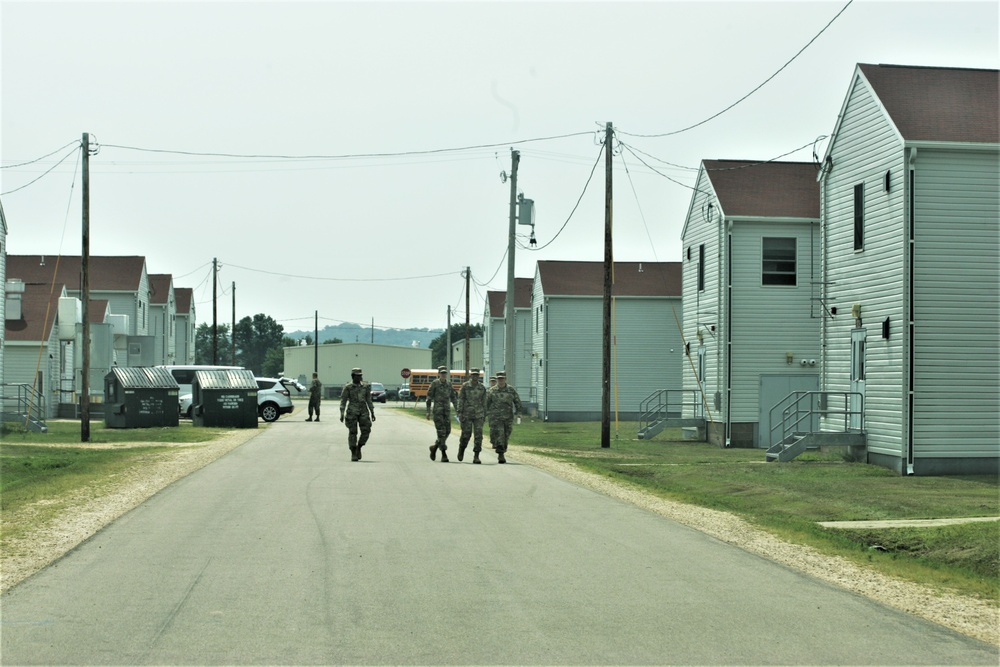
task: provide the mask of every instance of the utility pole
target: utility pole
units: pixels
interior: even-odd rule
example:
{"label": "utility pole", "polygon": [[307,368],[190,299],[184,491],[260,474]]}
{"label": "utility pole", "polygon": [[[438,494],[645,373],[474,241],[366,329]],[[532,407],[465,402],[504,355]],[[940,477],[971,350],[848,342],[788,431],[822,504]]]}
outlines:
{"label": "utility pole", "polygon": [[[213,309],[212,332],[212,360],[213,365],[218,365],[218,334],[217,311],[217,287],[218,283],[217,276],[217,258],[213,258]],[[233,343],[235,349],[235,336],[233,336]]]}
{"label": "utility pole", "polygon": [[515,324],[514,295],[515,287],[515,237],[517,210],[517,174],[520,156],[519,151],[511,149],[512,169],[510,179],[509,228],[508,251],[508,267],[505,318],[504,368],[508,385],[515,388],[515,358],[514,354]]}
{"label": "utility pole", "polygon": [[[231,339],[235,330],[236,316],[235,282],[233,280],[232,285],[232,312]],[[232,365],[236,366],[236,346],[231,344],[231,351]]]}
{"label": "utility pole", "polygon": [[82,320],[82,367],[81,390],[81,442],[90,442],[90,402],[89,398],[90,388],[90,331],[89,308],[90,293],[89,276],[89,210],[90,198],[89,175],[89,158],[90,150],[88,133],[83,133],[82,138],[82,251],[81,262]]}
{"label": "utility pole", "polygon": [[318,374],[318,347],[319,343],[318,338],[318,309],[314,313],[314,372]]}
{"label": "utility pole", "polygon": [[447,312],[446,346],[446,357],[445,364],[450,373],[452,366],[451,337],[451,309],[449,304]]}
{"label": "utility pole", "polygon": [[469,295],[470,284],[471,268],[467,266],[465,273],[466,284],[465,285],[466,307],[464,363],[463,367],[466,372],[466,377],[468,380],[470,369],[470,293]]}
{"label": "utility pole", "polygon": [[372,318],[371,333],[371,341],[373,345],[374,343],[374,318]]}
{"label": "utility pole", "polygon": [[606,126],[605,146],[606,170],[605,236],[603,315],[602,399],[601,448],[610,448],[610,407],[611,385],[611,304],[613,279],[612,216],[613,211],[612,182],[612,140],[613,134],[612,123],[608,122]]}

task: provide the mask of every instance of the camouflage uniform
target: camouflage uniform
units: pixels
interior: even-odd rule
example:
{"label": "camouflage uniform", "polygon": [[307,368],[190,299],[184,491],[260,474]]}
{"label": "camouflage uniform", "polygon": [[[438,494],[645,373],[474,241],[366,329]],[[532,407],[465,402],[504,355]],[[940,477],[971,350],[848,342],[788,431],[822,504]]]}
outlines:
{"label": "camouflage uniform", "polygon": [[483,431],[483,425],[485,417],[487,388],[478,379],[478,374],[473,368],[472,375],[476,382],[471,380],[464,382],[458,395],[457,412],[461,425],[461,434],[458,457],[459,461],[463,460],[465,450],[474,431],[474,456],[473,463],[480,463],[479,453],[482,449]]}
{"label": "camouflage uniform", "polygon": [[[360,370],[355,368],[356,373],[352,372],[352,382],[344,387],[341,394],[340,409],[340,419],[349,430],[349,446],[352,456],[352,461],[360,460],[362,456],[361,450],[368,440],[375,417],[373,404],[371,398],[371,387],[369,383],[362,381]],[[359,424],[361,433],[359,440],[357,435]]]}
{"label": "camouflage uniform", "polygon": [[491,444],[498,454],[498,462],[505,463],[504,455],[512,429],[514,415],[521,412],[522,406],[518,392],[511,385],[498,386],[488,389],[486,403],[486,415],[489,423]]}
{"label": "camouflage uniform", "polygon": [[315,412],[315,421],[320,421],[320,409],[322,390],[322,384],[314,374],[312,381],[309,387],[308,418],[306,421],[312,421]]}
{"label": "camouflage uniform", "polygon": [[442,453],[442,462],[448,462],[446,451],[446,440],[451,431],[450,408],[453,403],[457,407],[457,393],[448,378],[443,379],[440,377],[431,383],[427,395],[427,415],[429,419],[433,416],[437,437],[434,444],[430,448],[430,457],[433,461],[439,448]]}

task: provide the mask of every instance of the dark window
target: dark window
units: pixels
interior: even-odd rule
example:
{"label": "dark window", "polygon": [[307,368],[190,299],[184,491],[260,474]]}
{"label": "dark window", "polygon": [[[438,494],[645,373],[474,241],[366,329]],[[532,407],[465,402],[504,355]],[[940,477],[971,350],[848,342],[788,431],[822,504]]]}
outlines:
{"label": "dark window", "polygon": [[796,238],[770,238],[764,237],[762,241],[762,285],[796,285]]}
{"label": "dark window", "polygon": [[854,250],[864,250],[864,183],[854,186]]}
{"label": "dark window", "polygon": [[698,272],[697,276],[698,284],[698,291],[703,291],[705,288],[705,248],[704,244],[699,245]]}

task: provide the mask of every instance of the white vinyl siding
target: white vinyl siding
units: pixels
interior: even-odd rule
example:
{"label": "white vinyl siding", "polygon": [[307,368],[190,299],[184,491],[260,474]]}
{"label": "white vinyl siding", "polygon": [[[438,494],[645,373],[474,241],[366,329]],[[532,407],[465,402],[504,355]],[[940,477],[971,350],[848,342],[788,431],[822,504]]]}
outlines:
{"label": "white vinyl siding", "polygon": [[[656,390],[679,387],[681,380],[682,345],[673,312],[676,308],[678,320],[682,316],[680,299],[621,297],[614,299],[613,334],[616,344],[612,349],[612,389],[611,408],[613,413],[636,413],[642,400]],[[601,297],[548,297],[545,310],[548,338],[545,376],[547,380],[545,412],[560,417],[575,415],[580,418],[599,418],[602,408],[603,306]]]}
{"label": "white vinyl siding", "polygon": [[[997,457],[1000,453],[997,436],[1000,425],[1000,300],[997,293],[1000,280],[1000,165],[998,152],[930,150],[920,148],[915,163],[914,278],[914,458],[935,457]],[[906,329],[894,323],[890,334],[901,337]]]}
{"label": "white vinyl siding", "polygon": [[[851,314],[852,304],[860,304],[862,325],[867,329],[867,378],[865,402],[865,422],[869,452],[897,456],[903,455],[902,428],[904,401],[903,372],[903,336],[893,336],[887,341],[880,338],[881,323],[886,317],[895,322],[902,322],[904,302],[904,187],[895,187],[886,192],[883,187],[886,170],[901,177],[905,173],[901,138],[886,118],[884,110],[861,79],[856,78],[830,151],[833,167],[823,182],[825,307],[837,307],[838,314],[824,323],[825,354],[823,364],[824,390],[846,392],[850,390],[851,330],[857,325]],[[864,183],[864,252],[854,250],[854,186]],[[842,416],[827,426],[840,430]]]}
{"label": "white vinyl siding", "polygon": [[[760,414],[759,395],[761,374],[793,374],[814,375],[819,371],[820,345],[820,318],[812,316],[812,281],[818,280],[820,243],[818,225],[806,222],[753,222],[736,220],[732,226],[730,241],[732,248],[732,302],[731,313],[732,349],[731,422],[757,422]],[[795,259],[797,278],[795,285],[761,285],[761,264],[764,242],[768,238],[792,239],[797,252]],[[817,359],[817,366],[802,365],[801,360]],[[786,357],[789,352],[793,354],[793,363],[789,364]]]}
{"label": "white vinyl siding", "polygon": [[536,264],[536,271],[532,289],[532,300],[533,312],[531,333],[532,347],[532,371],[531,375],[534,398],[538,406],[539,412],[543,414],[546,408],[546,372],[547,368],[546,347],[547,316],[548,304],[545,300]]}
{"label": "white vinyl siding", "polygon": [[38,342],[17,342],[5,341],[4,370],[4,382],[11,384],[25,384],[38,389],[36,381],[36,369],[43,375],[41,391],[45,401],[45,419],[51,419],[57,416],[59,400],[59,346],[55,327],[52,327],[52,334],[42,348],[40,357]]}
{"label": "white vinyl siding", "polygon": [[[714,196],[710,180],[703,167],[699,174],[682,238],[682,255],[683,335],[689,346],[692,363],[683,358],[681,385],[684,390],[698,390],[698,384],[693,367],[697,369],[697,357],[699,345],[705,347],[705,376],[703,381],[710,411],[715,419],[719,419],[719,411],[713,401],[716,393],[723,391],[724,345],[721,340],[724,331],[721,295],[724,263],[721,241],[723,224],[717,201]],[[706,288],[699,291],[699,248],[703,244],[705,248],[704,279]],[[694,406],[685,406],[684,417],[694,417]],[[712,215],[709,219],[707,206],[710,201],[713,205]],[[712,324],[717,328],[711,332]]]}

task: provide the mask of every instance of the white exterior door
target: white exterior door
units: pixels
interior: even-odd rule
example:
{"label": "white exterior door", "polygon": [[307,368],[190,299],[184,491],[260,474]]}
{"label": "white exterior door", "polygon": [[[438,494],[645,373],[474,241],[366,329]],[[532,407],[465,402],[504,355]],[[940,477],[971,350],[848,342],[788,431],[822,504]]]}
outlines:
{"label": "white exterior door", "polygon": [[851,413],[849,422],[852,429],[861,429],[862,423],[863,400],[865,393],[866,362],[865,358],[867,329],[854,329],[851,333],[851,367],[850,390],[852,394],[849,402]]}
{"label": "white exterior door", "polygon": [[699,389],[699,393],[695,401],[695,406],[694,417],[705,417],[704,402],[705,383],[706,361],[706,348],[700,345],[697,351],[697,369]]}

